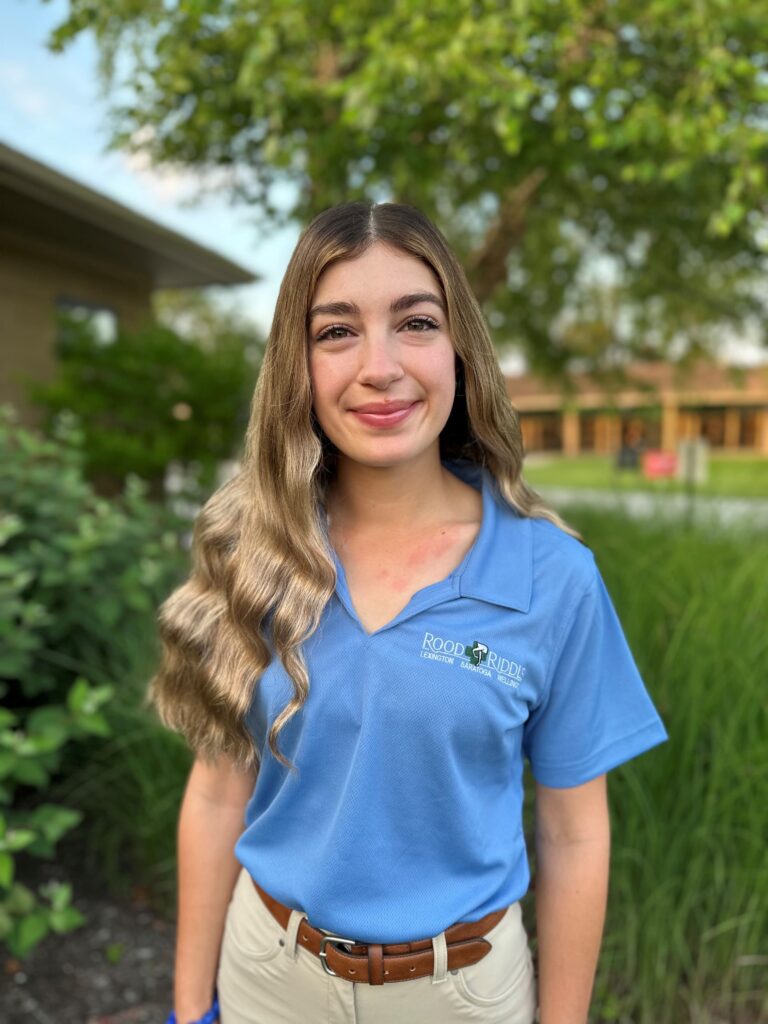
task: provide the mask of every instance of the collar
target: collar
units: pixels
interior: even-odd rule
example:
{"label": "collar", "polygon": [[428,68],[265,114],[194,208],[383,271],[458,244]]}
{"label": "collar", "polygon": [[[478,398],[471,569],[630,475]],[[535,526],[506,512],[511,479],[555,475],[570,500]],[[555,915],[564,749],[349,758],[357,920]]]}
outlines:
{"label": "collar", "polygon": [[533,537],[530,517],[523,516],[510,506],[502,496],[496,479],[488,469],[467,459],[452,459],[442,462],[455,475],[482,492],[483,516],[480,530],[458,581],[459,591],[461,595],[527,613],[530,608],[533,578]]}

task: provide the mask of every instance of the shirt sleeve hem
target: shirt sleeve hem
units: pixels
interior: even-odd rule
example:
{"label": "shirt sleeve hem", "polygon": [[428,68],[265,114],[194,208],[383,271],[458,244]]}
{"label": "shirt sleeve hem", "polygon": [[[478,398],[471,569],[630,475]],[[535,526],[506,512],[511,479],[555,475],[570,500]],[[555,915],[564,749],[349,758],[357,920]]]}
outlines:
{"label": "shirt sleeve hem", "polygon": [[662,722],[657,719],[629,735],[616,740],[582,761],[559,765],[554,763],[531,762],[531,768],[534,778],[538,783],[555,788],[564,788],[576,786],[589,781],[631,759],[668,740],[668,735]]}

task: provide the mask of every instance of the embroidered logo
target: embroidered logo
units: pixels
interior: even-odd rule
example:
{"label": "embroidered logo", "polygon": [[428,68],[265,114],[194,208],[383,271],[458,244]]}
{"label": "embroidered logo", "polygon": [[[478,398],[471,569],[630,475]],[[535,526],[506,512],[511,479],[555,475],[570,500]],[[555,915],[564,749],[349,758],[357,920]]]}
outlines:
{"label": "embroidered logo", "polygon": [[457,663],[461,669],[475,672],[514,688],[518,688],[526,672],[526,667],[520,663],[493,650],[485,643],[475,640],[470,644],[437,635],[427,631],[424,635],[420,653],[420,657],[450,665]]}
{"label": "embroidered logo", "polygon": [[489,652],[488,646],[478,641],[474,641],[473,644],[466,647],[464,652],[470,659],[474,665],[479,665],[482,661],[486,660]]}

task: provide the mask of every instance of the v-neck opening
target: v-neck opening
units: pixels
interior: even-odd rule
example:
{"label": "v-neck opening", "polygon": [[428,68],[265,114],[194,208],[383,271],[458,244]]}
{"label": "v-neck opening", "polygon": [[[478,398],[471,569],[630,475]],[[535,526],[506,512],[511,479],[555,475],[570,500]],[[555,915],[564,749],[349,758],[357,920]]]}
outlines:
{"label": "v-neck opening", "polygon": [[[459,595],[460,580],[480,540],[487,518],[486,505],[488,498],[484,474],[478,489],[482,499],[481,518],[477,533],[472,543],[459,564],[444,578],[417,589],[403,606],[393,617],[380,627],[370,632],[365,627],[353,603],[344,567],[326,532],[330,549],[336,566],[337,576],[337,594],[342,604],[367,641],[398,624],[407,613],[415,614],[427,607],[433,606],[438,590],[444,588],[446,597]],[[452,471],[451,465],[442,460],[444,466],[463,482],[468,483],[459,474]],[[428,594],[430,599],[424,601],[419,599]]]}
{"label": "v-neck opening", "polygon": [[[400,623],[407,614],[414,614],[426,607],[431,607],[438,596],[437,589],[444,589],[446,597],[459,594],[458,580],[465,566],[465,562],[471,551],[471,547],[461,564],[445,578],[417,589],[399,611],[383,625],[370,632],[366,629],[353,603],[344,568],[334,549],[333,554],[337,571],[337,586],[343,587],[343,593],[338,595],[348,613],[366,639],[370,639]],[[422,599],[428,594],[428,600]]]}

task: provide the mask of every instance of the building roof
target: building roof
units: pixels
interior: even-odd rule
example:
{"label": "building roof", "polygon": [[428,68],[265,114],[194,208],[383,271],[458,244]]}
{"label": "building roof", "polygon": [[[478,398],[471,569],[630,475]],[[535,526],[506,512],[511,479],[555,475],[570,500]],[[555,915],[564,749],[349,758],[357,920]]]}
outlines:
{"label": "building roof", "polygon": [[628,382],[611,387],[586,373],[568,374],[572,392],[569,396],[560,383],[529,373],[507,377],[507,390],[514,405],[521,411],[560,409],[569,399],[582,408],[607,405],[612,398],[616,405],[623,407],[675,399],[688,406],[699,401],[710,406],[718,401],[745,403],[751,401],[762,403],[768,401],[768,365],[748,367],[731,366],[721,362],[700,360],[687,369],[668,362],[634,362],[624,367]]}
{"label": "building roof", "polygon": [[249,283],[257,279],[257,275],[217,253],[137,213],[125,206],[0,142],[0,228],[18,235],[22,233],[59,246],[73,247],[107,263],[121,265],[149,276],[152,288],[194,287]]}

